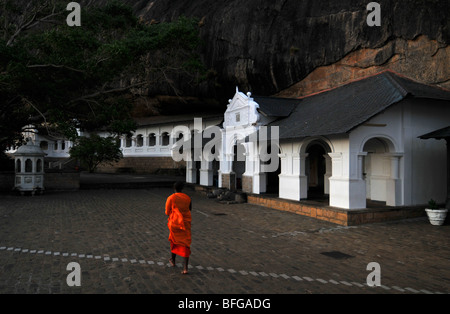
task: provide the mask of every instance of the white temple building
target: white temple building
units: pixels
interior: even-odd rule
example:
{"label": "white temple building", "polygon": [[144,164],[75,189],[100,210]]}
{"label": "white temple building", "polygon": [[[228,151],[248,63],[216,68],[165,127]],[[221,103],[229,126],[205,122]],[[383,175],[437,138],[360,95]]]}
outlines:
{"label": "white temple building", "polygon": [[[379,74],[326,91],[297,99],[253,96],[237,90],[223,115],[200,116],[190,115],[141,119],[137,130],[132,137],[122,137],[121,144],[124,158],[116,167],[130,167],[139,172],[147,172],[156,167],[186,167],[186,182],[206,186],[241,190],[252,195],[265,194],[292,201],[299,201],[316,197],[328,199],[328,206],[349,210],[365,209],[368,201],[379,202],[388,206],[405,206],[425,204],[432,198],[441,203],[445,203],[447,195],[447,153],[445,141],[419,139],[421,135],[450,126],[450,91],[416,82],[387,71]],[[183,151],[184,161],[174,161],[174,144],[182,138],[173,132],[174,128],[182,126],[191,134],[201,138],[201,155],[194,148]],[[39,136],[34,140],[39,142],[47,157],[67,158],[71,143],[61,139],[52,141]],[[204,148],[212,138],[204,133],[210,128],[220,132],[220,142],[214,137],[216,144],[212,151]],[[270,151],[272,160],[262,158],[264,151]]]}
{"label": "white temple building", "polygon": [[[450,91],[418,83],[390,72],[383,73],[317,94],[299,99],[286,99],[270,97],[256,97],[237,91],[224,114],[222,145],[220,155],[220,166],[218,170],[218,187],[240,189],[250,194],[276,193],[282,199],[298,201],[320,195],[329,197],[329,206],[350,210],[366,208],[367,200],[382,202],[389,206],[404,206],[425,204],[432,198],[444,204],[447,196],[446,141],[433,140],[423,141],[418,136],[450,125]],[[276,171],[265,173],[261,170],[263,163],[258,157],[261,143],[250,139],[251,134],[259,131],[262,126],[277,127],[279,131],[279,146],[271,149],[278,149],[279,166]],[[196,166],[188,163],[187,181],[204,185],[212,185],[205,174],[198,183],[191,174]],[[201,162],[201,172],[215,172],[212,163]],[[245,155],[245,161],[238,161],[238,154]]]}

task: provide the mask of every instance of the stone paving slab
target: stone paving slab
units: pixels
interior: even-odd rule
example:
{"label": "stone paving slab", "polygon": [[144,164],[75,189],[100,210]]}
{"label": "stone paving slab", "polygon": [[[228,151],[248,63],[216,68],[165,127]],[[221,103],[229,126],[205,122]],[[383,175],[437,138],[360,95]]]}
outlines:
{"label": "stone paving slab", "polygon": [[[307,217],[250,204],[222,204],[191,190],[186,191],[193,199],[193,241],[189,275],[181,275],[181,258],[177,262],[179,267],[173,268],[168,265],[169,250],[167,220],[164,211],[165,200],[171,193],[171,189],[86,190],[48,193],[42,196],[26,197],[7,195],[0,195],[0,293],[50,293],[201,294],[308,294],[326,293],[347,294],[419,294],[450,293],[450,226],[432,227],[425,218],[358,226],[345,227]],[[368,287],[365,280],[370,273],[366,269],[369,262],[377,262],[381,267],[381,287]],[[66,280],[70,272],[66,269],[69,262],[78,262],[81,268],[81,287],[68,287]]]}

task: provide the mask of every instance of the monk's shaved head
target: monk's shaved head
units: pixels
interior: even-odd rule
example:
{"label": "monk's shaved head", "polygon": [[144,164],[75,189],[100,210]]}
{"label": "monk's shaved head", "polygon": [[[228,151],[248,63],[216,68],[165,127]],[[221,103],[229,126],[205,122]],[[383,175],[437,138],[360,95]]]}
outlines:
{"label": "monk's shaved head", "polygon": [[175,182],[175,183],[173,187],[176,192],[182,192],[182,190],[184,187],[184,182],[180,181],[179,181]]}

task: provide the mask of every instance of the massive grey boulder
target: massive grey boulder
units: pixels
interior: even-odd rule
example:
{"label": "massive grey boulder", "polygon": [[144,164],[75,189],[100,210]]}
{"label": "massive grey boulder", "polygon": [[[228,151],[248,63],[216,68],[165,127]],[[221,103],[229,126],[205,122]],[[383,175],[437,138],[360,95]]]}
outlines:
{"label": "massive grey boulder", "polygon": [[[181,16],[197,17],[200,21],[202,38],[204,42],[203,55],[208,66],[217,73],[217,82],[229,92],[236,84],[245,90],[250,90],[257,94],[275,94],[301,81],[318,67],[332,65],[351,53],[366,48],[376,49],[386,47],[376,54],[367,66],[379,65],[391,59],[402,47],[396,49],[389,44],[398,39],[413,41],[423,35],[430,41],[434,41],[439,49],[447,49],[450,39],[449,15],[449,1],[383,0],[377,1],[381,6],[381,27],[369,27],[366,22],[368,0],[274,0],[270,1],[256,0],[239,1],[235,0],[222,1],[206,0],[185,1],[181,0],[162,0],[146,1],[129,1],[137,13],[149,21],[169,21]],[[428,75],[431,83],[444,83],[450,79],[448,71],[439,75]],[[413,66],[405,68],[406,72],[414,70]],[[409,76],[417,76],[415,72]]]}

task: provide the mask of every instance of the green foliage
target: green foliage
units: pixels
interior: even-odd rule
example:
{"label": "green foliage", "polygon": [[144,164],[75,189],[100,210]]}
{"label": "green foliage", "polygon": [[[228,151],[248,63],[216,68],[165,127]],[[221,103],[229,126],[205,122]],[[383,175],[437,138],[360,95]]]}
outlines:
{"label": "green foliage", "polygon": [[[66,1],[50,0],[42,1],[32,0],[25,6],[23,2],[19,1],[26,10],[19,10],[20,5],[8,0],[0,0],[0,8],[6,10],[2,17],[5,26],[0,32],[0,126],[7,125],[5,120],[11,119],[8,129],[13,125],[12,132],[19,135],[21,126],[30,123],[74,139],[77,128],[87,131],[107,130],[113,134],[125,134],[136,129],[131,114],[134,93],[138,93],[137,88],[151,89],[153,85],[160,85],[179,93],[180,89],[175,82],[196,84],[203,77],[204,67],[197,53],[199,43],[197,20],[184,18],[168,23],[146,24],[133,15],[131,8],[118,1],[111,1],[106,5],[98,7],[82,7],[81,27],[68,27],[64,21],[69,11],[65,11]],[[5,145],[18,139],[0,128],[0,150],[4,149]],[[41,19],[31,24],[37,26],[21,29],[21,21],[29,21],[34,16]],[[1,138],[9,139],[2,143]]]}
{"label": "green foliage", "polygon": [[98,165],[102,163],[111,163],[119,161],[123,156],[120,147],[114,138],[110,137],[105,138],[95,134],[94,134],[89,137],[80,137],[70,151],[70,157],[79,159],[87,168],[90,172],[94,172]]}
{"label": "green foliage", "polygon": [[3,153],[0,153],[0,172],[3,171],[14,171],[14,160]]}
{"label": "green foliage", "polygon": [[428,208],[431,209],[438,209],[439,207],[434,199],[430,199],[428,203]]}

